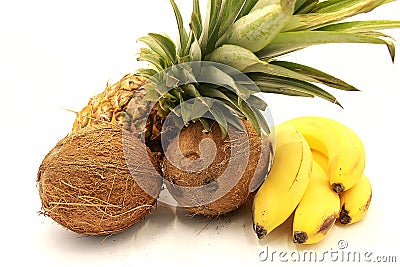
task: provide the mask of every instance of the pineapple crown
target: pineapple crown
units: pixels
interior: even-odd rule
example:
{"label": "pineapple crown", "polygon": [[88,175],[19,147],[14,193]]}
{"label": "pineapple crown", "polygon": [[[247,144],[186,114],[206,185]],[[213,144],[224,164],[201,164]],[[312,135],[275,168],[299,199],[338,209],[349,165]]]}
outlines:
{"label": "pineapple crown", "polygon": [[[173,111],[183,118],[191,118],[192,109],[174,109],[185,101],[202,97],[216,99],[225,103],[231,116],[210,112],[225,134],[227,122],[236,125],[239,116],[250,120],[257,133],[268,132],[268,126],[261,112],[267,107],[266,103],[255,94],[260,91],[253,89],[249,82],[237,77],[225,69],[214,66],[212,74],[222,81],[227,81],[225,86],[217,86],[198,82],[196,74],[191,67],[173,68],[180,64],[209,61],[226,65],[246,75],[263,93],[275,93],[293,96],[310,97],[319,97],[341,106],[335,97],[320,86],[324,86],[347,91],[358,91],[355,87],[329,74],[311,67],[292,62],[279,60],[278,57],[313,45],[331,43],[365,43],[386,45],[393,62],[395,55],[395,47],[390,36],[378,31],[382,29],[400,28],[400,20],[377,20],[340,22],[345,19],[361,13],[368,12],[392,0],[251,0],[209,0],[206,17],[203,21],[198,0],[193,0],[193,9],[188,31],[184,26],[181,14],[174,0],[170,0],[176,18],[179,34],[179,39],[176,45],[167,35],[152,33],[138,40],[148,45],[140,50],[138,60],[150,62],[151,68],[138,70],[137,74],[156,81],[169,90],[161,90],[156,86],[148,84],[148,100],[157,101],[164,114]],[[200,119],[205,129],[210,131],[210,125],[208,119]],[[197,118],[210,110],[209,102],[203,104],[209,108],[201,109],[203,114],[197,114]],[[178,83],[182,78],[193,82],[184,84]],[[166,69],[170,70],[165,76]]]}

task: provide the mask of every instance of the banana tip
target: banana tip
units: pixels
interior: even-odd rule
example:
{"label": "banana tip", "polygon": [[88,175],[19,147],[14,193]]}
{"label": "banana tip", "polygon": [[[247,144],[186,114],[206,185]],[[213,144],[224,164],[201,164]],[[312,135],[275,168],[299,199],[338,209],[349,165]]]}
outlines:
{"label": "banana tip", "polygon": [[293,235],[293,242],[297,244],[301,244],[305,243],[308,239],[308,236],[306,232],[300,231],[295,231]]}
{"label": "banana tip", "polygon": [[266,229],[262,226],[258,224],[255,224],[254,226],[254,230],[258,238],[258,239],[262,239],[267,233]]}
{"label": "banana tip", "polygon": [[339,218],[339,222],[342,224],[349,224],[351,221],[351,217],[349,215],[347,209],[346,211],[344,204],[340,212]]}
{"label": "banana tip", "polygon": [[332,186],[333,191],[337,192],[335,193],[340,193],[344,191],[345,188],[344,187],[342,183],[333,183]]}

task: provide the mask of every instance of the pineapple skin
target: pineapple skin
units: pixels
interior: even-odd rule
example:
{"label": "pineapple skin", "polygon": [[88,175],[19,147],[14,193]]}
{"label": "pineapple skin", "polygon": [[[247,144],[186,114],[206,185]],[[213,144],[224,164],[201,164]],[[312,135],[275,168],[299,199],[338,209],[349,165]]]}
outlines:
{"label": "pineapple skin", "polygon": [[[143,99],[146,91],[142,86],[147,82],[147,79],[130,72],[117,82],[111,85],[107,83],[106,87],[104,91],[92,97],[81,111],[76,113],[76,118],[73,124],[72,133],[87,127],[100,127],[106,123],[127,127],[134,131],[138,126],[145,127],[145,138],[146,144],[150,145],[150,148],[156,148],[152,144],[156,143],[160,140],[162,121],[163,120],[158,111],[158,103],[152,107],[149,107],[150,102]],[[130,118],[128,123],[126,118]],[[140,122],[138,123],[129,123],[131,122]],[[144,125],[140,124],[141,121]],[[130,108],[128,112],[128,107]]]}

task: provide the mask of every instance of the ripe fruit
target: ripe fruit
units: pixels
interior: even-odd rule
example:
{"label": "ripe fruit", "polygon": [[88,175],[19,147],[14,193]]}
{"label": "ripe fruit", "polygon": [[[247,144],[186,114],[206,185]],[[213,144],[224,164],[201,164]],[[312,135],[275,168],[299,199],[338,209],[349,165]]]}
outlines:
{"label": "ripe fruit", "polygon": [[[42,213],[50,217],[63,226],[77,233],[88,235],[103,235],[117,233],[131,226],[145,216],[152,210],[161,189],[161,178],[154,167],[156,164],[146,146],[135,137],[130,138],[126,137],[123,145],[121,128],[115,127],[88,128],[77,131],[61,140],[47,155],[40,166],[37,179],[42,206]],[[127,165],[125,156],[129,157],[130,169]]]}
{"label": "ripe fruit", "polygon": [[220,216],[236,209],[241,206],[249,199],[254,196],[256,190],[264,180],[269,168],[265,163],[270,162],[272,157],[272,150],[271,143],[265,135],[259,137],[255,132],[249,121],[243,121],[248,134],[233,129],[230,135],[224,138],[221,136],[221,132],[217,124],[212,125],[212,131],[205,133],[200,122],[193,123],[184,128],[176,138],[168,146],[163,163],[164,173],[168,190],[181,206],[185,207],[193,213],[208,216]]}
{"label": "ripe fruit", "polygon": [[357,183],[364,171],[365,165],[365,151],[362,142],[354,132],[344,125],[336,121],[327,118],[319,117],[300,117],[285,122],[294,127],[300,131],[309,144],[311,148],[318,151],[326,156],[329,162],[328,171],[328,176],[333,190],[338,193],[349,189]]}
{"label": "ripe fruit", "polygon": [[342,224],[352,224],[358,222],[362,220],[366,214],[370,205],[371,200],[372,196],[372,187],[370,182],[368,178],[363,174],[359,182],[354,186],[348,190],[341,193],[340,196],[341,205],[341,209],[339,217],[339,222]]}
{"label": "ripe fruit", "polygon": [[253,227],[259,239],[263,237],[285,221],[293,212],[303,196],[309,183],[312,165],[312,156],[311,151],[306,141],[296,129],[285,124],[276,126],[275,130],[276,134],[276,150],[273,164],[269,175],[255,195],[253,206]]}
{"label": "ripe fruit", "polygon": [[338,216],[340,207],[340,201],[339,197],[335,192],[331,190],[328,177],[325,170],[314,160],[309,184],[305,193],[295,211],[293,225],[293,242],[301,244],[312,244],[321,241],[331,230]]}
{"label": "ripe fruit", "polygon": [[[270,133],[262,112],[268,105],[255,95],[260,92],[307,97],[320,97],[330,102],[340,105],[336,98],[318,85],[325,85],[336,89],[352,91],[356,88],[326,73],[301,64],[278,60],[280,56],[314,45],[328,43],[366,43],[386,45],[393,60],[395,51],[393,43],[387,40],[387,36],[375,30],[400,27],[400,21],[339,22],[363,12],[368,12],[389,1],[302,1],[284,0],[280,1],[250,0],[210,0],[206,16],[203,21],[198,0],[193,0],[193,10],[188,30],[183,26],[182,17],[176,3],[171,0],[179,31],[179,41],[176,45],[168,36],[151,33],[139,39],[148,46],[140,50],[138,59],[149,63],[149,68],[138,70],[133,74],[123,77],[119,82],[107,87],[105,91],[91,99],[88,105],[78,112],[71,137],[85,127],[103,127],[103,122],[118,125],[125,130],[141,133],[146,145],[158,159],[163,157],[160,138],[164,121],[170,113],[179,115],[184,126],[189,126],[201,123],[205,132],[211,132],[216,144],[222,144],[228,128],[235,127],[243,120],[247,120],[251,126],[259,139]],[[248,198],[249,192],[240,194],[233,190],[212,207],[212,214],[219,215],[238,207]],[[338,168],[329,168],[341,177],[334,179],[336,192],[349,188],[357,182],[355,178],[344,178],[348,173],[336,172]],[[44,166],[57,166],[63,175],[74,171],[74,165],[49,156],[45,159]],[[59,201],[46,202],[46,192],[53,193],[56,200],[62,192],[48,191],[40,184],[44,177],[40,170],[39,186],[44,208]],[[91,162],[84,161],[80,166],[85,174],[82,180],[92,177]],[[114,165],[102,161],[98,168],[107,173],[115,173]],[[187,63],[212,61],[214,65],[199,69]],[[184,179],[189,187],[207,181],[202,175],[199,179]],[[200,136],[186,135],[184,144],[198,141]],[[122,162],[125,154],[118,154],[120,158],[115,160],[115,154],[106,154],[114,161]],[[83,153],[76,144],[68,155]],[[267,157],[261,170],[270,167],[272,157]],[[194,101],[189,109],[182,108],[182,104],[190,100]],[[109,233],[96,227],[87,233]],[[223,103],[223,109],[215,109],[212,101]],[[98,221],[88,218],[85,223],[98,225]],[[94,142],[103,141],[92,135],[87,139]],[[118,139],[107,147],[118,147]],[[91,158],[98,152],[94,151],[84,156]],[[217,122],[220,133],[212,125]],[[202,209],[191,209],[197,214]],[[137,156],[138,161],[147,153]],[[308,173],[305,166],[301,172]],[[75,225],[80,223],[77,215]],[[140,192],[138,197],[147,197]],[[248,172],[254,172],[253,168],[248,168]],[[77,186],[75,190],[86,190]],[[178,149],[168,146],[171,151]],[[114,224],[110,216],[109,224]],[[164,164],[170,164],[163,159]]]}

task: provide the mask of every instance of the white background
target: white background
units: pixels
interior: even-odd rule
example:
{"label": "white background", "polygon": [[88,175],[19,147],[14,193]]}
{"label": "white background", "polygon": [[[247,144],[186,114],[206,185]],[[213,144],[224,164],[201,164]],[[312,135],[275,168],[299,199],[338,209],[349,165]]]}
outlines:
{"label": "white background", "polygon": [[[184,211],[162,205],[142,222],[123,233],[105,238],[82,237],[62,228],[47,218],[38,215],[40,204],[35,181],[38,167],[47,152],[70,131],[75,115],[65,109],[78,110],[85,105],[91,96],[103,90],[107,81],[115,81],[141,66],[135,60],[139,45],[135,40],[149,32],[164,32],[174,37],[176,31],[173,13],[167,0],[129,1],[125,0],[105,1],[16,1],[0,1],[0,98],[1,198],[1,243],[3,248],[0,259],[1,265],[51,266],[137,266],[141,264],[181,266],[186,265],[277,266],[280,260],[260,262],[257,255],[268,245],[269,250],[314,249],[321,252],[338,250],[337,241],[346,240],[349,245],[347,251],[372,252],[376,255],[395,255],[400,262],[400,255],[396,250],[399,238],[398,224],[399,220],[399,143],[397,128],[399,112],[400,60],[392,64],[385,47],[374,45],[327,45],[310,48],[288,56],[289,60],[299,61],[333,74],[360,88],[362,92],[334,92],[344,107],[343,109],[319,99],[304,99],[266,95],[275,123],[301,115],[319,115],[334,118],[352,127],[363,139],[367,153],[366,173],[372,181],[374,190],[371,208],[365,220],[353,226],[345,227],[337,226],[324,241],[315,246],[295,246],[291,243],[290,222],[271,233],[265,240],[258,241],[252,230],[250,205],[225,218],[209,221],[201,217],[190,218]],[[400,2],[394,2],[357,18],[361,19],[400,19]],[[179,0],[179,4],[187,20],[192,1]],[[400,30],[387,30],[393,37],[400,39]],[[327,259],[323,264],[333,264]]]}

